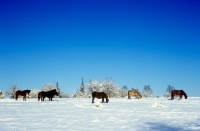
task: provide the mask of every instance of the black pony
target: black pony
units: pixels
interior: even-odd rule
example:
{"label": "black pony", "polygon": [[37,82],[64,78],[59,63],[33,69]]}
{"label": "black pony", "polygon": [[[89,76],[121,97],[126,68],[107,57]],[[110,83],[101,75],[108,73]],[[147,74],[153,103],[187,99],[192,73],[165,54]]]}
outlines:
{"label": "black pony", "polygon": [[45,97],[48,97],[50,102],[51,100],[52,102],[52,97],[53,99],[54,95],[57,95],[58,97],[58,91],[57,93],[56,89],[52,89],[54,90],[46,91],[42,91],[38,93],[38,100],[39,102],[41,97],[41,101],[44,101]]}
{"label": "black pony", "polygon": [[95,97],[99,99],[103,98],[102,99],[102,102],[104,102],[104,97],[106,99],[106,103],[110,102],[109,101],[108,97],[107,96],[104,92],[92,92],[92,103],[94,103],[94,99]]}

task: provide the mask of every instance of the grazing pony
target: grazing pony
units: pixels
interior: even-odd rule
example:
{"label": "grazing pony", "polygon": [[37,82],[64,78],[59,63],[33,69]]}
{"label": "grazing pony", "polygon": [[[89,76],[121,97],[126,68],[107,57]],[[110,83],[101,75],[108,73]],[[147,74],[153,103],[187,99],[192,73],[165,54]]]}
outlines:
{"label": "grazing pony", "polygon": [[19,95],[23,96],[23,101],[26,101],[26,95],[30,95],[28,94],[32,91],[30,90],[26,90],[20,91],[22,90],[17,90],[16,93],[16,100],[17,100]]}
{"label": "grazing pony", "polygon": [[58,91],[57,93],[56,89],[52,89],[54,90],[46,91],[42,91],[38,93],[38,100],[39,102],[41,97],[41,101],[44,101],[45,97],[48,97],[50,102],[51,100],[52,102],[52,97],[53,99],[54,95],[57,95],[58,97]]}
{"label": "grazing pony", "polygon": [[175,99],[174,98],[174,96],[180,96],[179,100],[182,99],[182,95],[184,95],[185,99],[187,99],[187,94],[182,90],[173,90],[171,93],[171,100]]}
{"label": "grazing pony", "polygon": [[104,97],[106,99],[106,103],[110,102],[109,101],[108,97],[107,96],[104,92],[92,92],[92,103],[94,103],[94,99],[95,97],[99,99],[103,98],[102,99],[102,104],[104,101]]}
{"label": "grazing pony", "polygon": [[135,96],[135,98],[140,99],[142,98],[142,96],[139,91],[138,91],[134,89],[135,90],[129,90],[128,93],[128,99],[131,99],[131,96]]}

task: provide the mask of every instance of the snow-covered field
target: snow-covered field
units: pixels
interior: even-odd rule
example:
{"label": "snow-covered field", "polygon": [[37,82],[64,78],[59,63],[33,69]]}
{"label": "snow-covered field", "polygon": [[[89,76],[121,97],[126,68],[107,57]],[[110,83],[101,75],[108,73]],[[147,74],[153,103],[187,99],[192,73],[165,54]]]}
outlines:
{"label": "snow-covered field", "polygon": [[128,100],[124,98],[118,99],[114,98],[110,98],[109,103],[100,103],[101,99],[95,99],[95,103],[91,104],[91,99],[87,98],[79,99],[75,99],[71,98],[63,99],[56,98],[51,101],[47,100],[43,102],[38,102],[37,99],[28,99],[24,103],[21,98],[17,101],[10,99],[0,99],[0,131],[21,131],[25,130],[30,131],[57,131],[80,130],[86,130],[84,131],[93,130],[115,130],[144,131],[154,130],[155,131],[169,131],[200,130],[200,98],[194,98],[190,97],[186,101],[185,99],[181,100],[169,100],[166,98],[143,98],[139,100],[135,99]]}

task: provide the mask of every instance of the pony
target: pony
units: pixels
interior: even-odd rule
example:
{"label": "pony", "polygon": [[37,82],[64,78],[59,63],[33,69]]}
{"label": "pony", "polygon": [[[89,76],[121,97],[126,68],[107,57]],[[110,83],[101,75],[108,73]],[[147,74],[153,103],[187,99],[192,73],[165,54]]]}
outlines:
{"label": "pony", "polygon": [[38,93],[38,100],[39,102],[41,97],[41,101],[44,101],[45,97],[48,97],[50,102],[51,100],[52,102],[52,97],[53,99],[54,95],[57,95],[58,97],[58,91],[57,93],[56,89],[52,89],[54,90],[46,91],[42,91]]}
{"label": "pony", "polygon": [[16,98],[17,101],[19,95],[22,96],[23,96],[23,101],[26,101],[26,95],[30,95],[28,94],[32,91],[30,90],[26,90],[20,91],[22,90],[18,90],[15,92]]}
{"label": "pony", "polygon": [[175,99],[174,98],[174,96],[180,96],[179,100],[182,99],[183,94],[186,100],[187,98],[187,94],[182,90],[173,90],[171,93],[171,100]]}
{"label": "pony", "polygon": [[108,97],[107,96],[104,92],[92,92],[92,103],[94,103],[94,99],[95,97],[99,99],[103,98],[102,99],[102,104],[104,101],[104,97],[106,99],[106,103],[110,102],[109,101]]}
{"label": "pony", "polygon": [[140,99],[142,98],[142,96],[139,91],[138,91],[134,89],[135,90],[129,90],[128,93],[128,99],[131,99],[131,96],[135,96],[135,98]]}

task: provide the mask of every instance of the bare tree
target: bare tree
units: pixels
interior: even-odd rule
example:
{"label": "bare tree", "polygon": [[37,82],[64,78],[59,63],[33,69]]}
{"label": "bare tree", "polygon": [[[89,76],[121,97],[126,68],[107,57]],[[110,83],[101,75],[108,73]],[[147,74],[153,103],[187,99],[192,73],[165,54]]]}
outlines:
{"label": "bare tree", "polygon": [[10,98],[14,99],[15,97],[15,93],[18,89],[19,91],[19,88],[17,84],[16,83],[12,83],[11,87],[6,91],[6,95],[10,96]]}
{"label": "bare tree", "polygon": [[171,93],[175,88],[173,86],[169,85],[168,86],[164,95],[164,97],[171,97]]}
{"label": "bare tree", "polygon": [[145,85],[143,90],[142,93],[144,97],[152,97],[153,95],[153,91],[149,85]]}
{"label": "bare tree", "polygon": [[122,88],[122,89],[127,90],[128,90],[128,88],[125,84]]}

